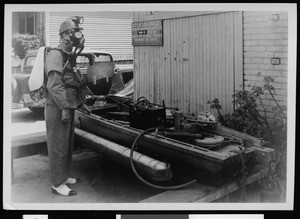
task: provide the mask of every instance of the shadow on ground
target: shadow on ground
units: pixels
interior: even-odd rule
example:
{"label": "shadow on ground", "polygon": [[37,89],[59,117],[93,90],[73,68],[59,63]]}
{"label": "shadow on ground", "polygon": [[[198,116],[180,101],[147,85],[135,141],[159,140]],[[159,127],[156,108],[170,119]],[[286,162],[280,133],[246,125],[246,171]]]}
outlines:
{"label": "shadow on ground", "polygon": [[86,152],[76,153],[73,156],[73,160],[72,171],[76,176],[81,178],[82,182],[76,185],[72,185],[72,188],[78,192],[77,196],[69,197],[65,197],[52,194],[48,176],[48,158],[44,155],[38,155],[16,159],[14,161],[15,181],[12,185],[11,190],[11,202],[14,203],[135,203],[154,195],[160,192],[160,191],[148,187],[137,180],[133,174],[127,169],[115,163],[104,158],[93,152]]}

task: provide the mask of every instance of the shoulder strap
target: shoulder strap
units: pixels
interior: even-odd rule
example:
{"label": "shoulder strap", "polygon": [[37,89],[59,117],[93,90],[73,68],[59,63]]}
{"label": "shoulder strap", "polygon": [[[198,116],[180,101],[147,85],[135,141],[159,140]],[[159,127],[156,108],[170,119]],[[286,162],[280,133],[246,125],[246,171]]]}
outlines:
{"label": "shoulder strap", "polygon": [[[58,48],[46,47],[44,54],[44,60],[45,60],[48,53],[52,50],[56,50],[60,52],[63,57],[63,65],[64,67],[66,62],[67,63],[70,58],[68,54],[63,51],[63,50]],[[48,78],[44,67],[44,83],[47,84],[47,80]],[[63,77],[65,73],[65,72],[64,70],[63,73]]]}
{"label": "shoulder strap", "polygon": [[45,64],[47,53],[51,51],[49,50],[53,49],[50,47],[46,47],[46,49],[44,51],[44,84],[46,88],[47,82],[47,78],[48,80],[47,74],[45,68]]}
{"label": "shoulder strap", "polygon": [[56,50],[60,52],[63,57],[64,62],[66,62],[69,58],[70,60],[70,55],[69,55],[62,50],[63,49],[56,48],[52,48],[52,50]]}

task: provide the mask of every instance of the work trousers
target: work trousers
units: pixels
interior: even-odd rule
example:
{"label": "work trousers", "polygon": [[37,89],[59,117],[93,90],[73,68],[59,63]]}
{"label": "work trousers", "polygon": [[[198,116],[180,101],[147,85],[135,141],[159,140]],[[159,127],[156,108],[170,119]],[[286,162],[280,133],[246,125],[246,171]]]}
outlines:
{"label": "work trousers", "polygon": [[70,109],[71,116],[71,120],[67,123],[63,123],[61,119],[62,114],[62,110],[57,107],[52,105],[46,104],[45,109],[45,117],[47,137],[47,143],[49,163],[50,176],[50,180],[52,185],[57,184],[61,184],[65,182],[69,176],[71,178],[70,168],[71,170],[72,155],[74,140],[74,109]]}

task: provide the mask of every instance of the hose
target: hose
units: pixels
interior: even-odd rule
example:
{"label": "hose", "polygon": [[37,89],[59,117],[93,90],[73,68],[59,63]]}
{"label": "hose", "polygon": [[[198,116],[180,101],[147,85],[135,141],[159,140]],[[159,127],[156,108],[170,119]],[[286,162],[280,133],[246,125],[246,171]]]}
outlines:
{"label": "hose", "polygon": [[190,181],[186,183],[174,186],[162,186],[156,185],[147,181],[143,178],[140,176],[135,167],[133,158],[133,154],[135,147],[135,146],[140,138],[147,133],[151,131],[160,129],[161,130],[168,131],[172,131],[169,129],[160,127],[156,127],[154,128],[150,128],[144,131],[137,136],[134,141],[131,148],[130,153],[130,161],[131,167],[133,171],[137,178],[145,184],[151,187],[158,189],[171,190],[175,190],[183,188],[192,184],[196,182],[196,179]]}

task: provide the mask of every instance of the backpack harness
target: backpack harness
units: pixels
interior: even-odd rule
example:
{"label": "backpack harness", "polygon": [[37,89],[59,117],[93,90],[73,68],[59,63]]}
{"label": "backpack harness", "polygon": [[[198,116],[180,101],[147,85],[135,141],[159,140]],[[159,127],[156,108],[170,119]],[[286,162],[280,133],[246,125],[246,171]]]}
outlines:
{"label": "backpack harness", "polygon": [[[47,54],[52,50],[56,50],[60,52],[62,54],[63,58],[63,63],[62,82],[66,72],[66,68],[69,63],[71,63],[71,66],[73,69],[76,64],[76,55],[70,55],[64,52],[62,49],[56,48],[47,47],[44,52],[44,61],[45,59]],[[47,86],[47,78],[48,80],[47,74],[44,67],[44,80],[42,86],[38,89],[34,91],[31,91],[30,94],[31,98],[36,102],[39,102],[41,99],[46,98],[48,92],[47,91],[46,84]],[[75,89],[77,90],[82,88],[84,86],[79,74],[75,69],[73,72],[77,81],[79,82],[80,86],[76,86],[68,84],[66,84],[63,82],[66,88],[70,88]]]}

